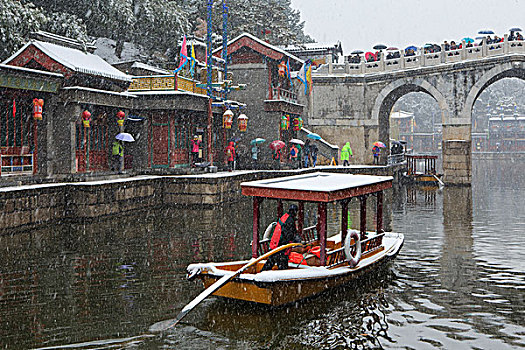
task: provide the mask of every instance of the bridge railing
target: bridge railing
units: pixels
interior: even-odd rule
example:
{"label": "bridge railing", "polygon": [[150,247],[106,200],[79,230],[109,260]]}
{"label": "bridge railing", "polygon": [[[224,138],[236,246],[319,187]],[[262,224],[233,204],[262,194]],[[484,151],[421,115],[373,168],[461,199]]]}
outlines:
{"label": "bridge railing", "polygon": [[440,51],[431,53],[423,53],[425,48],[420,48],[415,56],[404,56],[404,50],[398,50],[400,57],[394,58],[386,59],[384,53],[381,53],[379,60],[370,62],[363,61],[359,63],[349,62],[342,64],[332,64],[331,60],[327,60],[329,63],[322,66],[316,71],[320,73],[327,71],[331,74],[343,74],[356,75],[408,69],[450,63],[454,63],[466,60],[471,60],[511,53],[518,53],[525,54],[525,41],[509,40],[507,33],[501,42],[487,44],[485,38],[480,45],[467,47],[466,43],[462,42],[461,48],[446,50],[443,44]]}

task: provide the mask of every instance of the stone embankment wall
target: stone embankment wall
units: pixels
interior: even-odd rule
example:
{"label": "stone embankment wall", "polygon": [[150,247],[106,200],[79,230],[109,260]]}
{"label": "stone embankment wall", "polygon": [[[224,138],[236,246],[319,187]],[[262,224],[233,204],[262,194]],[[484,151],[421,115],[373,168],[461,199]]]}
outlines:
{"label": "stone embankment wall", "polygon": [[[0,188],[0,235],[8,234],[38,226],[69,220],[80,220],[124,214],[155,207],[170,206],[189,206],[212,207],[219,204],[241,199],[240,182],[311,172],[324,169],[321,167],[299,171],[250,171],[230,173],[209,174],[193,176],[145,176],[111,180],[53,184],[43,184]],[[392,168],[382,167],[362,169],[352,169],[325,167],[332,172],[373,173],[379,175],[394,175],[399,171]]]}

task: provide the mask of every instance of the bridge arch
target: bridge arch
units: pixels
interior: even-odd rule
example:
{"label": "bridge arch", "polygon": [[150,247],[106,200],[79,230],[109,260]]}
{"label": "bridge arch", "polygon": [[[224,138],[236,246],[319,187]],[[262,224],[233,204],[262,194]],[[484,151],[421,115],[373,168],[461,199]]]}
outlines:
{"label": "bridge arch", "polygon": [[378,135],[380,140],[388,142],[390,125],[389,118],[391,110],[395,103],[403,96],[412,92],[422,92],[431,96],[438,104],[442,112],[442,123],[445,124],[450,119],[450,115],[447,102],[442,94],[431,84],[427,80],[420,78],[411,79],[403,78],[394,81],[381,90],[376,99],[373,107],[371,116],[373,120],[377,122],[379,126]]}
{"label": "bridge arch", "polygon": [[519,78],[525,81],[525,68],[523,62],[506,62],[491,69],[482,75],[469,91],[461,114],[461,118],[467,120],[472,121],[472,112],[474,104],[477,99],[482,92],[491,85],[500,80],[506,78]]}

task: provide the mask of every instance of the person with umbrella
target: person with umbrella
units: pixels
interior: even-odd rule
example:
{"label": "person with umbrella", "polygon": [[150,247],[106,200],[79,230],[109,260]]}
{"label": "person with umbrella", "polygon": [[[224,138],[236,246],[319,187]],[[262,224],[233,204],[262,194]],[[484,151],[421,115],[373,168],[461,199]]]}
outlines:
{"label": "person with umbrella", "polygon": [[233,171],[235,156],[235,149],[234,142],[232,141],[230,141],[228,146],[226,147],[225,151],[227,166],[229,172]]}
{"label": "person with umbrella", "polygon": [[309,147],[309,151],[312,158],[312,164],[314,168],[316,165],[317,159],[318,149],[317,145],[316,145],[312,143]]}
{"label": "person with umbrella", "polygon": [[117,139],[113,141],[112,148],[112,158],[111,167],[112,171],[120,171],[121,169],[121,159],[123,156],[123,146],[121,142],[123,141]]}
{"label": "person with umbrella", "polygon": [[304,147],[304,168],[308,168],[309,166],[310,147],[310,141],[311,140],[307,139],[305,144]]}
{"label": "person with umbrella", "polygon": [[258,164],[257,166],[258,160],[258,156],[259,150],[256,143],[253,143],[252,146],[251,150],[252,160],[252,167],[254,170],[258,168]]}
{"label": "person with umbrella", "polygon": [[376,145],[374,145],[372,149],[373,155],[373,164],[379,164],[380,150],[380,148]]}
{"label": "person with umbrella", "polygon": [[298,168],[297,162],[298,158],[298,155],[299,151],[297,147],[294,143],[291,143],[291,145],[289,153],[289,158],[292,164],[293,169],[294,168]]}

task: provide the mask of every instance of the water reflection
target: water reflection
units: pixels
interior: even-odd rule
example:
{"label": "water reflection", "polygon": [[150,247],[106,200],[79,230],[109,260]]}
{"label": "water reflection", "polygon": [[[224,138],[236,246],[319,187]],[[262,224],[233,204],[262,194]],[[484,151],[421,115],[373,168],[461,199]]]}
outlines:
{"label": "water reflection", "polygon": [[[76,348],[191,349],[252,349],[436,348],[457,349],[468,348],[501,349],[525,346],[524,309],[525,269],[523,228],[525,212],[522,208],[525,180],[523,163],[476,162],[474,166],[473,188],[447,187],[440,189],[394,187],[385,197],[385,221],[393,230],[405,233],[406,241],[398,259],[368,278],[301,302],[279,308],[271,308],[213,298],[205,301],[186,317],[183,324],[157,336],[132,338],[148,333],[149,326],[161,320],[169,320],[202,290],[202,285],[185,281],[185,268],[190,262],[246,258],[250,254],[252,201],[245,200],[208,210],[173,208],[139,212],[92,222],[81,222],[45,227],[0,238],[0,348],[17,349],[100,341],[95,345],[80,345]],[[261,229],[275,219],[275,202],[265,200],[262,207]],[[330,206],[329,230],[338,232],[341,212],[340,207]],[[367,213],[368,229],[375,229],[373,211],[375,201],[371,197]],[[359,224],[358,202],[350,204],[350,221]],[[306,207],[306,215],[311,224],[315,218],[315,207]]]}

